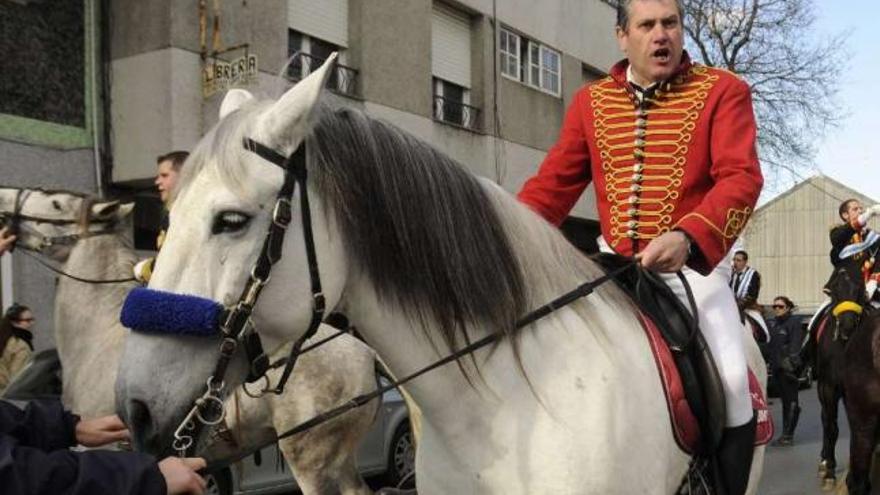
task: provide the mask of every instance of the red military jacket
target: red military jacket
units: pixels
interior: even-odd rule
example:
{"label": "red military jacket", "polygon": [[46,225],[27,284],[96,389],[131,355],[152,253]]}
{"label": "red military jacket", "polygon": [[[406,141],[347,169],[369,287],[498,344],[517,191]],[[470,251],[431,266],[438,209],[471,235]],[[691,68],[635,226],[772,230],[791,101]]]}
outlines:
{"label": "red military jacket", "polygon": [[520,199],[552,223],[561,224],[588,184],[594,182],[602,234],[607,243],[619,254],[632,255],[642,250],[650,240],[675,228],[688,234],[697,248],[687,264],[702,274],[708,274],[724,257],[746,224],[760,193],[763,182],[755,146],[756,128],[749,86],[731,72],[691,63],[685,52],[682,63],[675,75],[659,86],[653,95],[640,104],[631,86],[626,80],[627,60],[616,63],[608,77],[591,83],[579,90],[566,114],[558,141],[548,153],[536,176],[527,181],[519,195]]}

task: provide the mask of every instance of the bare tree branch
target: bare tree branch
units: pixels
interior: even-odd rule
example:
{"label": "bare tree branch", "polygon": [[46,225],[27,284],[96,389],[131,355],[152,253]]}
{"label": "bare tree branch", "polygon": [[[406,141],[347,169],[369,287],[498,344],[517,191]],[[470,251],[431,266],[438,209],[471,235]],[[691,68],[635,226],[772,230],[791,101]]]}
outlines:
{"label": "bare tree branch", "polygon": [[845,115],[835,100],[839,90],[838,75],[846,70],[839,62],[846,59],[847,36],[843,33],[823,40],[817,37],[814,28],[814,0],[683,0],[686,45],[699,61],[708,65],[722,67],[738,74],[751,85],[758,127],[758,136],[761,158],[766,171],[777,174],[781,171],[796,172],[811,168],[816,151],[815,143],[822,138],[829,127],[836,126]]}

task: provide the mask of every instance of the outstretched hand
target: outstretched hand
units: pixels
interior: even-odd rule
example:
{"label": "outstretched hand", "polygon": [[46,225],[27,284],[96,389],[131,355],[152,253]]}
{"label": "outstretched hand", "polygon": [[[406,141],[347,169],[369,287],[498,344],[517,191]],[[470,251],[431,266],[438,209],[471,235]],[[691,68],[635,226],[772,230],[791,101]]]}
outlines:
{"label": "outstretched hand", "polygon": [[0,255],[1,255],[11,248],[15,241],[17,237],[10,233],[7,227],[2,227],[4,228],[0,228]]}
{"label": "outstretched hand", "polygon": [[97,418],[81,420],[76,424],[76,438],[79,443],[87,447],[97,447],[110,443],[129,439],[129,432],[126,426],[117,415],[112,415]]}
{"label": "outstretched hand", "polygon": [[206,486],[206,482],[196,471],[206,468],[206,463],[204,459],[200,458],[186,458],[168,457],[159,462],[158,466],[166,482],[167,490],[168,495],[185,494],[191,494],[200,495],[204,494]]}
{"label": "outstretched hand", "polygon": [[687,261],[689,256],[690,241],[684,232],[675,230],[665,233],[649,242],[646,248],[635,256],[644,268],[654,271],[664,273],[676,272],[682,269]]}

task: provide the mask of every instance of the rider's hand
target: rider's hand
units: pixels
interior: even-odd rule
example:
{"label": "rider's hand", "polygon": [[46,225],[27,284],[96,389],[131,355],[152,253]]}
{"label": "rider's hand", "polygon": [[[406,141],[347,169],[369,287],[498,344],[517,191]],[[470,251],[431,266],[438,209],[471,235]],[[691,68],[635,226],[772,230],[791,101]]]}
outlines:
{"label": "rider's hand", "polygon": [[204,459],[200,458],[186,458],[168,457],[161,461],[158,466],[166,482],[167,490],[167,495],[186,494],[191,494],[200,495],[204,494],[206,486],[206,481],[195,471],[206,468],[206,463]]}
{"label": "rider's hand", "polygon": [[689,257],[690,241],[685,233],[681,231],[675,230],[663,234],[650,242],[644,250],[637,254],[636,258],[644,268],[654,271],[667,273],[676,272],[683,268]]}
{"label": "rider's hand", "polygon": [[0,229],[0,255],[1,255],[11,248],[16,239],[16,236],[10,234],[7,229],[8,228],[4,227]]}
{"label": "rider's hand", "polygon": [[129,432],[125,425],[117,415],[111,415],[93,419],[81,420],[76,424],[75,431],[77,442],[87,447],[97,447],[110,443],[129,439]]}

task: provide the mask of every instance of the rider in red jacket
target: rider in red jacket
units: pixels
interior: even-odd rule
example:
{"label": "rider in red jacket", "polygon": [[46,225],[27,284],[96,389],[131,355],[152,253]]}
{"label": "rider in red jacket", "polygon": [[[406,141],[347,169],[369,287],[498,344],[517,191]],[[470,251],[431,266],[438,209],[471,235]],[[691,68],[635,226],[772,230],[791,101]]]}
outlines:
{"label": "rider in red jacket", "polygon": [[553,224],[560,224],[588,185],[594,184],[602,234],[600,248],[636,257],[645,268],[658,272],[683,301],[687,301],[684,287],[673,272],[681,269],[693,291],[699,308],[699,324],[715,360],[724,386],[727,414],[725,432],[717,455],[728,495],[741,495],[748,484],[755,430],[741,325],[736,304],[729,288],[731,249],[752,212],[764,182],[756,154],[756,129],[749,85],[732,73],[692,63],[683,46],[682,10],[677,0],[623,0],[618,9],[617,39],[628,58],[611,67],[610,75],[579,90],[566,114],[558,141],[549,152],[536,176],[527,181],[518,197]]}

